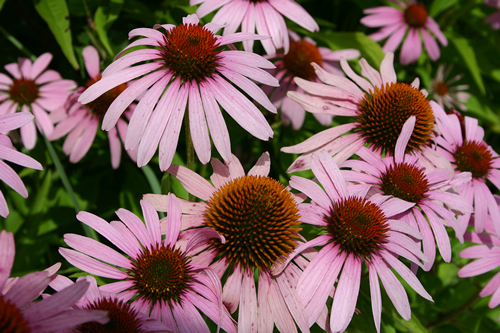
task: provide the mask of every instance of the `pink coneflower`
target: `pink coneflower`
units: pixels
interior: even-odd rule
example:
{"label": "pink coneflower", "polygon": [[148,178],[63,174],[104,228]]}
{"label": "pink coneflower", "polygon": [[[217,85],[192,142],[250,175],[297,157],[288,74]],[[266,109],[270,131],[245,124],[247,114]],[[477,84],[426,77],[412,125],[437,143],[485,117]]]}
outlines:
{"label": "pink coneflower", "polygon": [[340,165],[340,167],[348,167],[355,171],[342,171],[345,180],[356,186],[356,191],[371,189],[373,193],[372,200],[378,196],[392,196],[415,204],[414,206],[398,215],[397,219],[405,222],[421,232],[424,253],[429,260],[423,264],[423,269],[427,271],[431,268],[434,262],[436,251],[435,241],[445,262],[451,261],[451,244],[444,225],[451,226],[455,231],[457,238],[463,243],[463,231],[458,224],[455,214],[474,211],[471,204],[457,194],[447,191],[452,186],[457,186],[469,181],[471,177],[470,173],[458,173],[453,178],[446,169],[437,169],[430,172],[418,164],[419,155],[405,154],[407,144],[415,123],[415,117],[411,116],[407,121],[397,142],[394,156],[382,158],[365,147],[361,148],[357,153],[361,160],[349,160]]}
{"label": "pink coneflower", "polygon": [[[32,158],[17,151],[14,147],[9,137],[3,134],[20,127],[32,121],[33,115],[27,112],[14,113],[16,114],[0,115],[0,179],[26,199],[28,196],[28,192],[21,179],[13,169],[3,161],[4,160],[26,167],[38,170],[44,170],[41,164]],[[9,214],[9,210],[4,196],[0,189],[0,216],[6,218]]]}
{"label": "pink coneflower", "polygon": [[[485,20],[485,23],[489,23],[493,29],[497,30],[500,29],[500,11],[496,11],[488,16]],[[500,9],[500,0],[485,0],[485,4],[495,8]]]}
{"label": "pink coneflower", "polygon": [[[289,31],[290,36],[292,40],[288,54],[281,53],[267,56],[268,59],[275,60],[274,64],[277,69],[270,70],[271,74],[277,78],[280,82],[280,87],[275,89],[269,88],[265,89],[274,105],[281,110],[281,117],[285,125],[291,124],[296,131],[301,128],[305,118],[305,109],[285,95],[287,91],[294,91],[303,92],[303,90],[297,86],[293,80],[294,77],[299,77],[311,81],[320,82],[313,67],[318,65],[330,73],[344,76],[338,63],[342,57],[349,60],[360,56],[360,51],[353,49],[349,49],[333,51],[325,47],[317,47],[315,42],[308,37],[301,39],[296,33]],[[332,121],[333,115],[313,113],[315,117],[323,126],[329,126]]]}
{"label": "pink coneflower", "polygon": [[[300,239],[300,217],[301,213],[295,198],[282,184],[268,177],[270,169],[269,153],[264,153],[247,175],[238,159],[234,155],[230,163],[224,164],[216,159],[212,159],[213,174],[211,178],[213,185],[203,178],[189,169],[174,164],[167,170],[178,179],[188,191],[204,201],[199,203],[183,202],[183,229],[201,227],[183,232],[192,233],[192,237],[200,239],[198,252],[203,251],[193,259],[198,262],[209,263],[220,277],[226,277],[223,289],[223,302],[232,314],[239,308],[238,323],[240,332],[272,332],[275,324],[280,332],[295,332],[296,323],[302,332],[308,332],[309,328],[302,304],[299,300],[295,286],[302,271],[293,263],[287,265],[282,274],[273,278],[270,270],[272,266],[285,261]],[[148,194],[144,197],[152,202],[157,210],[164,211],[169,203],[163,195]],[[255,284],[254,275],[258,275],[258,288]],[[217,233],[225,240],[215,237]],[[201,242],[203,235],[206,240]]]}
{"label": "pink coneflower", "polygon": [[[77,101],[83,92],[90,86],[101,79],[99,54],[93,46],[88,46],[83,49],[82,53],[87,72],[91,79],[86,83],[85,87],[80,87],[70,95],[64,106],[67,113],[63,119],[56,125],[53,132],[49,137],[50,140],[56,140],[68,134],[63,146],[63,152],[71,157],[68,159],[73,163],[79,162],[86,154],[90,148],[95,138],[99,124],[108,108],[117,97],[126,89],[127,85],[123,83],[108,91],[92,102],[83,105]],[[120,139],[125,143],[128,126],[127,122],[130,118],[132,114],[132,108],[136,105],[130,105],[125,111],[124,116],[118,119],[116,125],[109,129],[108,134],[111,158],[111,164],[114,169],[118,168],[121,160],[122,145]],[[137,150],[127,151],[131,159],[135,162],[137,158]]]}
{"label": "pink coneflower", "polygon": [[[379,278],[399,314],[406,320],[410,320],[411,312],[406,291],[391,269],[393,269],[421,296],[432,301],[431,297],[425,290],[411,270],[398,260],[398,256],[404,257],[416,264],[427,259],[410,236],[421,240],[420,232],[399,220],[390,218],[405,211],[414,205],[400,199],[381,196],[374,198],[366,198],[366,191],[361,191],[351,196],[345,181],[332,157],[327,152],[322,151],[313,155],[311,164],[312,170],[324,190],[316,182],[292,175],[290,186],[309,196],[313,203],[308,204],[307,215],[303,222],[325,227],[326,233],[298,247],[294,253],[299,253],[310,247],[323,246],[304,271],[298,282],[297,291],[306,308],[309,322],[311,326],[321,313],[334,286],[335,290],[330,318],[330,332],[344,331],[349,324],[354,313],[360,285],[362,262],[368,267],[373,314],[377,332],[380,328],[382,301],[379,283]],[[275,274],[280,272],[281,266],[272,270]]]}
{"label": "pink coneflower", "polygon": [[[486,179],[500,189],[500,160],[497,153],[483,140],[484,134],[484,129],[478,125],[477,118],[463,117],[463,122],[454,114],[447,115],[443,110],[436,109],[436,118],[441,134],[437,139],[437,150],[451,162],[456,172],[470,172],[473,180],[457,187],[458,193],[474,206],[474,220],[476,232],[482,232],[489,213],[492,219],[498,236],[500,234],[500,210],[491,191],[486,184]],[[471,214],[465,214],[457,218],[464,232],[469,224]]]}
{"label": "pink coneflower", "polygon": [[459,74],[447,81],[446,78],[450,73],[452,66],[447,67],[440,63],[436,75],[431,81],[432,84],[429,91],[432,95],[433,99],[437,101],[439,105],[443,108],[451,109],[456,107],[465,112],[467,109],[464,103],[466,103],[471,94],[463,91],[469,89],[469,85],[461,85],[453,86],[453,84],[464,76]]}
{"label": "pink coneflower", "polygon": [[[285,55],[289,51],[289,37],[287,31],[287,27],[283,17],[284,16],[311,32],[318,31],[319,27],[313,18],[298,4],[294,1],[290,0],[228,0],[224,1],[214,0],[190,0],[191,6],[202,4],[195,13],[201,18],[222,6],[212,19],[212,23],[224,26],[223,36],[227,36],[233,34],[241,25],[241,31],[247,33],[254,33],[255,29],[259,35],[270,36],[271,39],[262,40],[262,44],[267,54],[275,54],[277,50],[283,48]],[[253,48],[253,40],[242,41],[245,51],[252,52]]]}
{"label": "pink coneflower", "polygon": [[47,136],[50,135],[54,127],[48,113],[54,111],[63,105],[68,97],[72,89],[76,88],[76,82],[69,80],[63,80],[57,71],[50,70],[45,70],[52,59],[51,53],[44,53],[32,63],[31,60],[24,58],[19,58],[19,62],[5,65],[5,69],[12,75],[12,78],[0,72],[0,116],[18,111],[27,112],[32,112],[35,117],[35,122],[29,122],[20,129],[23,144],[27,149],[31,149],[35,146],[37,137],[35,123]]}
{"label": "pink coneflower", "polygon": [[[73,332],[171,332],[166,325],[161,322],[148,317],[133,307],[138,303],[128,303],[123,301],[113,293],[101,291],[98,287],[95,278],[91,276],[79,277],[77,282],[82,280],[90,283],[89,288],[82,298],[76,302],[74,308],[98,310],[108,311],[109,322],[105,324],[94,322],[90,322],[78,325]],[[58,274],[53,281],[48,285],[59,292],[75,284],[69,279]]]}
{"label": "pink coneflower", "polygon": [[53,294],[51,297],[38,302],[33,302],[46,288],[60,265],[56,265],[44,271],[31,273],[19,278],[9,278],[14,260],[15,254],[15,248],[13,234],[2,229],[0,233],[0,332],[31,332],[35,333],[50,332],[72,329],[77,325],[91,321],[95,321],[104,324],[108,322],[107,313],[103,311],[87,310],[67,310],[81,298],[88,288],[89,283],[85,281],[79,282],[63,291]]}
{"label": "pink coneflower", "polygon": [[178,200],[170,193],[166,232],[166,238],[162,240],[158,216],[152,204],[146,200],[141,201],[145,224],[134,214],[124,209],[119,209],[116,213],[122,222],[116,221],[109,223],[98,217],[86,212],[78,213],[77,218],[98,232],[126,254],[126,257],[115,250],[92,239],[74,234],[68,234],[64,236],[66,243],[75,250],[61,248],[60,253],[73,265],[92,274],[120,281],[105,285],[100,288],[104,292],[116,293],[118,298],[126,302],[132,299],[133,308],[154,319],[162,321],[168,328],[177,332],[210,332],[198,309],[228,332],[236,332],[235,324],[220,301],[220,283],[213,272],[205,267],[191,263],[191,259],[177,243],[181,224],[181,210]]}
{"label": "pink coneflower", "polygon": [[386,6],[365,9],[364,12],[367,16],[361,19],[361,23],[369,27],[384,27],[376,33],[369,35],[374,41],[379,41],[389,37],[383,47],[384,52],[394,52],[401,43],[407,32],[408,32],[400,53],[400,60],[401,64],[406,65],[418,60],[421,54],[422,45],[420,40],[422,36],[425,47],[430,58],[434,61],[440,58],[440,50],[435,38],[444,46],[447,46],[448,42],[434,19],[428,16],[428,12],[422,4],[418,4],[415,0],[391,0],[396,4],[397,8]]}
{"label": "pink coneflower", "polygon": [[288,172],[308,169],[310,164],[311,156],[315,151],[324,150],[335,156],[337,163],[341,163],[359,150],[365,143],[373,150],[393,155],[397,140],[404,124],[411,115],[416,116],[415,128],[409,140],[406,153],[417,151],[424,151],[428,149],[427,145],[433,136],[434,125],[435,121],[432,108],[426,97],[427,92],[419,90],[419,80],[417,79],[411,84],[397,82],[396,75],[393,65],[393,53],[387,53],[380,67],[380,73],[370,66],[364,58],[359,61],[362,69],[361,74],[370,80],[369,81],[355,74],[345,59],[341,59],[340,63],[344,72],[351,80],[345,77],[328,73],[318,66],[315,67],[317,76],[323,83],[310,82],[300,78],[295,78],[296,84],[305,91],[305,94],[292,91],[288,92],[288,96],[305,108],[305,110],[314,113],[353,117],[353,121],[345,124],[327,129],[292,147],[285,147],[280,150],[289,153],[298,153],[303,154],[289,167]]}
{"label": "pink coneflower", "polygon": [[[125,146],[128,151],[138,148],[137,164],[142,166],[148,163],[159,144],[160,156],[160,169],[166,170],[170,165],[177,146],[180,130],[186,107],[189,111],[189,126],[195,151],[202,163],[207,164],[211,157],[209,131],[215,146],[225,161],[229,161],[231,157],[230,139],[219,105],[244,128],[259,139],[267,140],[274,135],[265,118],[256,106],[241,92],[230,83],[233,83],[271,112],[277,111],[264,93],[253,81],[277,87],[279,82],[262,68],[274,68],[271,62],[256,54],[233,50],[223,50],[222,46],[245,40],[263,39],[268,37],[245,33],[233,34],[222,37],[213,34],[222,27],[212,22],[201,27],[196,14],[183,18],[183,24],[176,26],[168,24],[164,25],[155,25],[155,29],[139,28],[131,31],[128,37],[145,36],[126,47],[124,51],[139,45],[143,45],[153,47],[130,52],[111,64],[103,73],[103,78],[83,92],[79,99],[80,103],[89,103],[107,91],[137,77],[142,77],[133,83],[112,103],[104,117],[102,126],[104,130],[110,130],[128,105],[141,94],[145,93],[138,104],[130,121]],[[165,29],[165,34],[156,29]]]}

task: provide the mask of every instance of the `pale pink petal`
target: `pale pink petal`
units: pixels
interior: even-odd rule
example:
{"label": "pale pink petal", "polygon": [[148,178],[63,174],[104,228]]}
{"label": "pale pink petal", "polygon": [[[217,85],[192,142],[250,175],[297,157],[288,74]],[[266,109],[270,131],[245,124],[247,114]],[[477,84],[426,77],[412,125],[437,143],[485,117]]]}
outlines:
{"label": "pale pink petal", "polygon": [[267,177],[270,171],[270,157],[268,152],[264,152],[254,166],[249,170],[248,175],[260,176]]}
{"label": "pale pink petal", "polygon": [[[242,293],[242,287],[243,273],[241,268],[239,264],[236,264],[233,272],[227,279],[225,284],[224,284],[222,296],[223,302],[225,306],[229,311],[230,313],[234,313],[238,307],[240,300],[240,296]],[[240,310],[241,313],[241,307]]]}
{"label": "pale pink petal", "polygon": [[33,113],[35,117],[35,121],[39,128],[46,136],[50,136],[54,128],[52,121],[46,111],[41,108],[38,104],[34,103],[31,106]]}
{"label": "pale pink petal", "polygon": [[295,283],[289,275],[286,270],[284,272],[275,277],[278,284],[279,288],[289,311],[298,326],[302,332],[309,332],[309,327],[307,315],[303,305],[297,292]]}
{"label": "pale pink petal", "polygon": [[[25,148],[29,150],[33,149],[36,144],[37,136],[36,128],[35,126],[35,122],[33,121],[29,122],[25,125],[20,128],[20,132],[22,141]],[[25,107],[24,105],[22,111],[25,112]]]}
{"label": "pale pink petal", "polygon": [[[169,194],[169,203],[167,221],[167,227],[166,236],[164,241],[166,246],[170,246],[173,248],[178,238],[181,227],[181,219],[182,213],[180,204],[174,194]],[[156,216],[155,220],[159,226],[158,216],[154,210],[152,204],[147,201],[141,200],[141,205],[147,206],[149,210],[152,210],[151,215],[154,211],[154,215]],[[157,234],[157,238],[162,239],[159,231]]]}
{"label": "pale pink petal", "polygon": [[196,173],[184,167],[176,165],[171,165],[167,172],[177,178],[188,192],[205,201],[208,201],[215,189],[209,182],[202,177]]}
{"label": "pale pink petal", "polygon": [[257,300],[254,276],[253,272],[249,269],[247,269],[243,272],[243,276],[241,290],[239,311],[238,326],[246,328],[248,332],[257,332],[258,325],[257,308]]}
{"label": "pale pink petal", "polygon": [[337,165],[331,156],[324,151],[320,151],[312,156],[311,169],[321,184],[332,201],[336,202],[349,196],[345,181]]}
{"label": "pale pink petal", "polygon": [[376,328],[378,333],[380,332],[380,327],[382,307],[382,300],[381,295],[380,286],[377,273],[375,268],[368,262],[365,263],[368,267],[369,275],[370,291],[372,310],[374,320]]}
{"label": "pale pink petal", "polygon": [[400,45],[403,38],[408,28],[408,26],[404,24],[403,24],[391,35],[385,43],[383,49],[384,52],[394,52],[398,47]]}
{"label": "pale pink petal", "polygon": [[421,54],[422,44],[420,39],[419,30],[414,28],[410,28],[408,35],[402,46],[400,54],[400,60],[401,64],[406,65],[414,62],[419,59]]}
{"label": "pale pink petal", "polygon": [[274,8],[284,16],[288,18],[304,28],[312,32],[319,30],[319,27],[312,17],[308,13],[307,11],[294,1],[278,0],[270,0],[269,2]]}
{"label": "pale pink petal", "polygon": [[446,38],[439,28],[438,24],[437,23],[432,17],[428,17],[427,20],[425,27],[431,31],[433,33],[443,46],[447,46],[448,42]]}
{"label": "pale pink petal", "polygon": [[[15,255],[15,245],[13,235],[11,232],[7,232],[3,229],[0,233],[0,287],[2,288],[5,286],[6,282],[10,275]],[[2,291],[0,288],[0,294]]]}
{"label": "pale pink petal", "polygon": [[98,52],[93,46],[89,45],[83,49],[82,54],[87,72],[92,79],[96,79],[97,77],[100,73],[100,65],[99,61],[100,61]]}
{"label": "pale pink petal", "polygon": [[276,307],[276,303],[271,304],[270,302],[271,300],[269,296],[271,291],[271,284],[274,282],[273,279],[266,270],[259,271],[258,290],[258,331],[264,333],[273,333],[274,323],[273,317],[271,311],[272,307]]}
{"label": "pale pink petal", "polygon": [[210,331],[204,320],[201,316],[198,311],[191,302],[183,302],[182,306],[176,302],[172,304],[171,309],[179,330],[179,332],[191,332],[210,333]]}
{"label": "pale pink petal", "polygon": [[75,144],[71,152],[69,159],[71,163],[76,163],[82,159],[86,154],[90,148],[95,138],[99,122],[99,118],[92,118],[88,126],[80,137]]}
{"label": "pale pink petal", "polygon": [[108,131],[108,137],[111,159],[111,164],[113,169],[117,169],[119,167],[121,159],[121,155],[122,147],[121,142],[118,136],[118,132],[115,126]]}
{"label": "pale pink petal", "polygon": [[191,136],[195,151],[202,164],[206,164],[210,161],[211,151],[211,145],[207,127],[207,123],[205,118],[205,114],[198,86],[196,83],[191,83],[189,89],[189,104],[188,108],[189,112],[189,123]]}
{"label": "pale pink petal", "polygon": [[438,60],[440,57],[440,51],[439,46],[432,36],[424,29],[422,29],[421,32],[423,36],[423,39],[425,47],[430,58],[434,61]]}
{"label": "pale pink petal", "polygon": [[28,196],[28,192],[21,179],[15,171],[2,160],[0,158],[0,179],[4,182],[15,191],[25,198],[29,197]]}

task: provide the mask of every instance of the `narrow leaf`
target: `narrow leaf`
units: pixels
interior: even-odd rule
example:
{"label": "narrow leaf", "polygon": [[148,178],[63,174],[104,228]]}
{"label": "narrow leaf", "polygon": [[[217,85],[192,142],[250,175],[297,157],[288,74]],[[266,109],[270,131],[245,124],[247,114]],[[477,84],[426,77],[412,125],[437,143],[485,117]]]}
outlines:
{"label": "narrow leaf", "polygon": [[452,41],[458,51],[473,77],[476,84],[483,95],[485,94],[485,87],[482,78],[479,66],[478,65],[475,52],[471,46],[468,40],[464,38],[451,38]]}

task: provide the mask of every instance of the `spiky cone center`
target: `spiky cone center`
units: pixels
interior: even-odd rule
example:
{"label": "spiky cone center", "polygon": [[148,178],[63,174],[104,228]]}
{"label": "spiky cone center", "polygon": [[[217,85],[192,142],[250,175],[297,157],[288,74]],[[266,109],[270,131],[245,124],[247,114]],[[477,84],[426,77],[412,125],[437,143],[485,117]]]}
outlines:
{"label": "spiky cone center", "polygon": [[139,296],[144,298],[154,303],[161,300],[171,304],[175,302],[180,304],[185,293],[190,290],[194,272],[190,264],[190,258],[177,248],[173,248],[162,243],[155,246],[151,250],[144,248],[136,260],[132,260],[133,266],[129,273],[135,283],[135,287],[138,291]]}
{"label": "spiky cone center", "polygon": [[204,214],[205,225],[212,228],[226,238],[224,245],[218,240],[212,240],[212,246],[216,248],[221,257],[226,259],[230,265],[240,264],[243,268],[260,269],[269,269],[272,265],[285,261],[296,245],[301,222],[297,205],[290,192],[280,183],[268,177],[258,176],[243,176],[227,183],[216,191],[207,202],[207,208]]}
{"label": "spiky cone center", "polygon": [[435,86],[435,90],[436,94],[442,97],[447,95],[449,91],[449,87],[448,86],[445,82],[440,81],[438,82],[437,82]]}
{"label": "spiky cone center", "polygon": [[424,6],[419,4],[412,4],[405,9],[404,14],[404,18],[406,23],[412,27],[416,28],[420,28],[424,26],[426,23],[428,18],[428,14]]}
{"label": "spiky cone center", "polygon": [[381,249],[381,246],[387,242],[387,232],[389,228],[386,217],[379,207],[363,198],[355,197],[350,197],[334,203],[328,215],[323,216],[327,224],[327,230],[331,238],[334,243],[340,245],[340,249],[348,254],[352,254],[361,259],[368,258],[376,251]]}
{"label": "spiky cone center", "polygon": [[435,120],[432,109],[428,100],[419,90],[406,83],[387,83],[385,86],[375,87],[373,92],[365,93],[365,96],[359,101],[356,119],[358,123],[356,130],[361,134],[372,149],[394,154],[396,143],[404,124],[410,116],[415,115],[416,121],[413,132],[406,148],[406,153],[410,153],[413,151],[420,151],[422,147],[429,142],[433,133]]}
{"label": "spiky cone center", "polygon": [[[109,90],[93,101],[87,104],[86,105],[93,114],[98,117],[102,119],[107,111],[109,107],[118,96],[127,88],[127,84],[123,83],[114,88]],[[85,86],[87,88],[97,82],[101,79],[101,73],[94,79],[88,80]]]}
{"label": "spiky cone center", "polygon": [[206,28],[197,25],[189,24],[182,24],[166,32],[163,37],[165,43],[159,43],[162,50],[161,54],[166,68],[169,68],[175,75],[180,77],[185,81],[195,81],[199,83],[204,81],[215,73],[220,58],[219,54],[222,50],[217,50],[219,44],[214,34]]}
{"label": "spiky cone center", "polygon": [[99,310],[108,311],[109,322],[106,324],[102,324],[95,322],[90,322],[77,326],[76,332],[87,333],[114,333],[116,332],[131,333],[141,332],[142,319],[137,316],[137,311],[131,308],[130,304],[124,302],[120,300],[109,298],[100,298],[93,303],[86,307],[86,309],[93,310]]}
{"label": "spiky cone center", "polygon": [[0,295],[0,332],[5,333],[27,333],[32,332],[27,322],[21,312],[20,309],[9,300],[5,299],[3,295]]}
{"label": "spiky cone center", "polygon": [[11,99],[15,102],[20,105],[31,105],[39,96],[39,86],[32,80],[30,80],[23,78],[19,79],[14,79],[12,84],[9,89],[9,94]]}
{"label": "spiky cone center", "polygon": [[397,163],[399,164],[392,165],[384,172],[380,175],[380,188],[383,194],[390,195],[403,200],[417,204],[427,197],[427,193],[429,189],[429,184],[427,179],[426,179],[422,169],[416,166],[405,163]]}
{"label": "spiky cone center", "polygon": [[463,172],[471,172],[473,178],[480,179],[486,178],[492,168],[493,161],[493,157],[487,145],[483,142],[469,141],[465,140],[461,146],[459,146],[453,154],[455,161],[456,169]]}
{"label": "spiky cone center", "polygon": [[283,56],[283,60],[286,70],[294,77],[299,77],[308,80],[314,80],[317,76],[314,69],[310,63],[314,62],[322,66],[323,59],[316,45],[304,40],[299,41],[290,43],[289,52]]}

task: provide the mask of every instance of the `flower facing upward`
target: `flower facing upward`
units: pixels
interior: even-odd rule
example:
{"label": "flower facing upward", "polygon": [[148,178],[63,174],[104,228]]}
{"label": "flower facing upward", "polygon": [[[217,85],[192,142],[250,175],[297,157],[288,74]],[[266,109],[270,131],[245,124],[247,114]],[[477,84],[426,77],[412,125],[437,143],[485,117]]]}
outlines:
{"label": "flower facing upward", "polygon": [[[284,49],[284,54],[288,53],[290,45],[286,24],[282,15],[288,18],[304,28],[312,32],[319,30],[319,27],[312,17],[298,4],[292,0],[229,0],[225,1],[211,0],[190,0],[191,6],[202,4],[195,13],[201,18],[220,7],[220,9],[215,15],[212,20],[213,23],[225,26],[223,34],[225,36],[232,34],[241,26],[241,31],[247,33],[254,33],[256,29],[258,34],[271,37],[270,39],[262,40],[262,44],[267,54],[276,54],[277,49]],[[245,51],[252,52],[253,48],[253,40],[242,41]]]}
{"label": "flower facing upward", "polygon": [[[333,159],[325,152],[320,152],[313,155],[312,170],[324,190],[316,182],[292,175],[290,186],[302,192],[312,199],[312,203],[306,205],[308,214],[303,219],[304,223],[314,224],[325,228],[326,233],[296,248],[295,253],[300,253],[309,247],[324,246],[306,268],[298,281],[297,290],[305,306],[310,326],[321,315],[331,291],[335,284],[335,290],[329,323],[331,332],[345,331],[354,313],[359,292],[361,276],[361,267],[364,261],[368,269],[373,314],[377,331],[379,331],[382,308],[379,277],[396,309],[404,319],[409,320],[411,313],[406,291],[390,269],[394,269],[418,294],[429,300],[433,300],[412,272],[397,259],[399,255],[420,266],[420,260],[426,260],[425,256],[414,242],[407,234],[421,240],[420,233],[405,223],[392,217],[407,210],[414,205],[400,199],[387,197],[369,198],[365,197],[367,191],[361,191],[353,195],[349,194],[349,189]],[[278,266],[273,271],[276,275],[282,268]]]}
{"label": "flower facing upward", "polygon": [[452,84],[461,79],[464,75],[457,75],[446,82],[446,79],[450,72],[452,67],[451,66],[447,68],[442,63],[438,68],[436,75],[432,81],[432,85],[429,90],[433,97],[443,109],[445,107],[449,109],[456,107],[463,111],[468,110],[464,104],[470,96],[470,94],[463,91],[468,89],[469,85],[463,85],[453,86]]}
{"label": "flower facing upward", "polygon": [[[196,15],[189,15],[183,19],[183,24],[176,26],[168,24],[160,26],[156,24],[155,29],[140,28],[132,30],[129,34],[130,38],[141,36],[146,37],[135,41],[120,53],[120,58],[105,69],[101,79],[83,92],[79,99],[81,103],[87,104],[95,100],[101,95],[125,82],[137,78],[110,106],[104,117],[102,128],[107,131],[113,127],[127,106],[140,95],[144,93],[130,120],[124,147],[129,150],[138,149],[137,164],[142,166],[148,163],[159,144],[160,156],[160,168],[165,171],[170,165],[176,149],[183,118],[187,104],[190,130],[195,151],[201,162],[205,165],[210,159],[210,133],[215,146],[225,161],[229,161],[231,157],[230,138],[219,105],[245,129],[259,139],[267,140],[274,135],[271,128],[258,108],[241,92],[230,83],[235,85],[271,112],[277,111],[264,93],[253,81],[277,87],[279,82],[262,68],[274,68],[273,64],[257,54],[242,51],[224,50],[223,46],[245,40],[263,39],[268,37],[242,33],[219,36],[213,34],[222,27],[212,22],[201,27]],[[123,52],[139,45],[152,47],[133,51],[123,56]],[[158,29],[165,29],[165,33],[161,33]]]}
{"label": "flower facing upward", "polygon": [[[17,151],[14,147],[9,137],[2,134],[18,128],[32,121],[33,115],[27,112],[21,112],[19,113],[4,115],[0,115],[0,179],[25,198],[28,198],[28,193],[21,179],[13,169],[3,161],[5,160],[25,167],[40,170],[44,170],[41,164],[32,158]],[[5,218],[9,215],[9,210],[4,196],[0,190],[0,216]]]}
{"label": "flower facing upward", "polygon": [[25,58],[20,58],[18,63],[13,63],[5,65],[5,69],[12,75],[12,78],[0,72],[0,116],[18,111],[27,112],[32,112],[35,117],[35,122],[30,122],[23,126],[20,131],[23,144],[27,149],[31,149],[35,146],[37,134],[36,132],[35,123],[47,136],[50,135],[54,127],[48,113],[56,110],[64,104],[72,89],[76,88],[76,82],[69,80],[63,80],[59,74],[52,70],[45,70],[52,59],[51,53],[44,53],[33,62]]}
{"label": "flower facing upward", "polygon": [[[60,120],[49,137],[50,140],[55,140],[67,135],[66,139],[63,146],[63,152],[70,157],[70,162],[75,163],[79,162],[86,154],[90,148],[96,135],[99,124],[108,108],[112,103],[126,88],[127,84],[121,84],[105,93],[89,104],[83,105],[77,101],[83,91],[93,84],[101,79],[99,56],[97,50],[92,46],[87,46],[82,53],[86,69],[90,79],[85,86],[79,88],[71,94],[64,106],[65,112],[64,118]],[[120,117],[116,125],[109,130],[108,135],[111,157],[111,164],[114,169],[118,168],[120,163],[122,147],[119,136],[123,142],[125,142],[128,125],[124,117]],[[133,104],[125,110],[125,115],[127,120],[131,118]],[[137,155],[137,151],[127,151],[132,160],[136,161]]]}
{"label": "flower facing upward", "polygon": [[10,333],[15,332],[29,332],[38,333],[70,330],[76,326],[87,322],[94,321],[104,324],[108,322],[107,312],[91,310],[70,310],[69,308],[77,302],[88,289],[89,283],[85,281],[81,281],[63,291],[54,294],[50,297],[38,302],[33,302],[46,288],[60,266],[58,263],[44,271],[31,273],[19,278],[9,278],[14,261],[15,249],[13,234],[2,229],[0,233],[0,332]]}
{"label": "flower facing upward", "polygon": [[361,19],[361,23],[369,27],[384,27],[376,33],[369,35],[374,41],[379,41],[389,37],[384,45],[383,50],[386,52],[393,52],[397,49],[407,32],[408,32],[400,53],[400,60],[401,64],[406,65],[418,60],[421,54],[421,34],[429,57],[434,61],[440,58],[440,50],[435,38],[445,47],[448,43],[435,20],[429,16],[425,7],[413,0],[392,1],[397,4],[398,8],[386,6],[367,9],[363,11],[367,16]]}
{"label": "flower facing upward", "polygon": [[121,250],[126,253],[127,258],[115,250],[92,239],[70,233],[64,236],[67,244],[75,250],[61,248],[60,253],[73,265],[92,274],[108,278],[122,280],[99,287],[101,291],[115,293],[118,298],[126,302],[132,299],[131,306],[145,315],[161,321],[171,330],[181,332],[209,332],[206,322],[199,313],[198,309],[228,332],[236,332],[235,325],[220,301],[220,283],[213,272],[206,268],[192,263],[190,258],[177,242],[181,225],[181,212],[179,204],[174,195],[169,195],[166,238],[162,240],[158,215],[149,201],[141,200],[141,206],[145,220],[144,224],[136,215],[122,208],[116,212],[122,222],[114,221],[109,223],[96,216],[86,212],[80,212],[76,217],[82,222],[90,226]]}
{"label": "flower facing upward", "polygon": [[[269,154],[264,153],[253,168],[246,175],[238,159],[233,156],[231,162],[225,165],[213,158],[212,163],[214,172],[211,178],[213,185],[203,178],[189,169],[174,165],[167,170],[178,179],[188,191],[206,202],[199,203],[183,202],[183,229],[202,227],[184,231],[192,237],[200,239],[205,238],[206,242],[199,241],[199,247],[191,249],[193,254],[199,254],[192,259],[211,266],[221,278],[226,277],[223,289],[223,302],[233,314],[239,307],[238,322],[240,332],[245,332],[253,325],[255,331],[272,332],[274,325],[282,332],[294,332],[296,323],[303,332],[308,332],[309,328],[302,305],[298,297],[295,285],[302,271],[293,263],[287,266],[283,273],[275,278],[271,276],[271,267],[283,263],[298,244],[300,240],[300,210],[295,198],[281,183],[268,177],[270,166]],[[144,197],[153,202],[157,210],[166,210],[168,202],[164,196],[149,194]],[[255,286],[254,275],[258,274],[258,287]]]}
{"label": "flower facing upward", "polygon": [[[324,47],[317,47],[315,42],[309,38],[301,39],[296,33],[289,31],[290,36],[292,40],[288,54],[279,53],[267,56],[268,59],[275,60],[274,64],[277,68],[269,71],[280,81],[280,87],[273,90],[273,88],[265,88],[271,100],[276,107],[281,110],[281,117],[285,125],[291,124],[296,131],[301,128],[305,118],[305,112],[304,108],[289,98],[286,94],[287,91],[294,91],[303,92],[293,81],[293,77],[299,77],[307,80],[319,82],[314,67],[310,63],[315,63],[330,73],[338,75],[344,75],[339,67],[338,62],[341,58],[351,59],[359,57],[359,51],[354,49],[349,49],[334,51]],[[314,113],[315,118],[324,126],[330,126],[333,116],[328,114],[322,114]]]}
{"label": "flower facing upward", "polygon": [[406,153],[425,150],[433,135],[435,121],[432,108],[426,97],[427,92],[418,90],[419,82],[418,78],[411,84],[397,82],[393,64],[393,53],[387,53],[381,64],[379,73],[367,63],[365,59],[360,60],[363,76],[369,78],[370,82],[354,73],[345,59],[341,59],[340,63],[343,70],[352,81],[344,77],[328,73],[320,67],[315,64],[316,74],[323,83],[310,82],[300,78],[294,78],[297,85],[304,90],[306,94],[292,91],[288,92],[288,96],[302,106],[308,111],[314,113],[354,117],[352,122],[325,130],[294,146],[280,149],[288,153],[304,153],[289,167],[288,172],[303,170],[309,168],[311,156],[315,151],[324,150],[335,156],[336,161],[340,163],[356,153],[365,143],[373,150],[393,155],[397,140],[404,124],[411,115],[416,117],[415,128],[411,135],[406,149]]}

